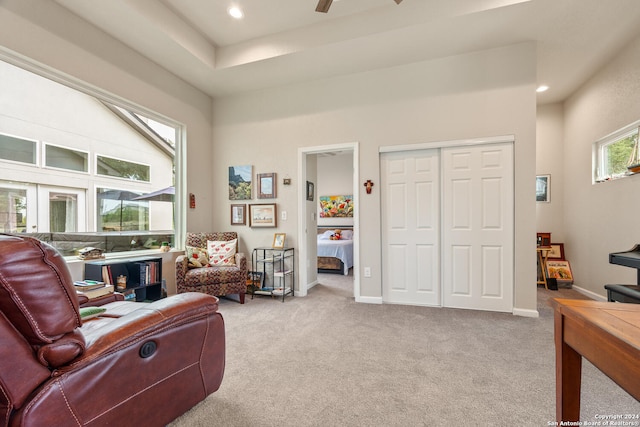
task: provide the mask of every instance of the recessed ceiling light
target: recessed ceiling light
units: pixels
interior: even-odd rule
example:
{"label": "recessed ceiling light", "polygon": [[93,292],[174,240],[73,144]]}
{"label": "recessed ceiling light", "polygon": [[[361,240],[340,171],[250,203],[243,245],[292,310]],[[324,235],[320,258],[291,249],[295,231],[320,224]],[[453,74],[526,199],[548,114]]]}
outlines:
{"label": "recessed ceiling light", "polygon": [[545,85],[540,85],[536,90],[536,92],[541,93],[547,91],[549,88],[549,86]]}
{"label": "recessed ceiling light", "polygon": [[242,11],[239,7],[235,6],[231,7],[228,10],[229,15],[236,19],[240,19],[243,18],[244,15]]}

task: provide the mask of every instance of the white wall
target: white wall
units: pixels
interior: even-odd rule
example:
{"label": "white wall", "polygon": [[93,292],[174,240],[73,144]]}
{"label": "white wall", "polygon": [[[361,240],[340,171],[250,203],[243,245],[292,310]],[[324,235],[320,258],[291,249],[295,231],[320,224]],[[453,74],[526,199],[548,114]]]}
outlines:
{"label": "white wall", "polygon": [[[535,161],[535,79],[536,61],[534,43],[526,43],[512,46],[325,80],[240,95],[214,100],[214,182],[225,183],[227,166],[235,164],[253,164],[256,172],[277,172],[280,176],[295,175],[297,147],[322,146],[357,141],[360,145],[359,168],[361,177],[380,183],[379,146],[386,146],[502,135],[515,135],[516,206],[515,259],[515,307],[525,311],[536,311],[535,258]],[[365,195],[363,187],[359,186],[361,243],[360,266],[371,266],[372,278],[362,278],[361,296],[381,297],[381,273],[380,198],[379,187],[374,187],[371,195]],[[279,209],[288,211],[288,221],[280,221],[277,232],[287,232],[287,242],[293,244],[288,235],[297,231],[297,196],[303,183],[294,183],[289,190],[278,192]],[[274,229],[235,228],[249,247],[270,244]],[[230,203],[224,185],[215,185],[212,189],[216,205],[228,207]],[[213,218],[216,229],[227,228],[229,220],[226,215]]]}
{"label": "white wall", "polygon": [[536,202],[536,232],[550,232],[553,243],[564,243],[565,238],[564,227],[564,193],[565,157],[563,104],[555,103],[556,104],[539,105],[537,111],[536,136],[537,141],[536,150],[536,175],[550,175],[550,202]]}
{"label": "white wall", "polygon": [[637,222],[640,209],[640,175],[598,184],[592,184],[592,143],[598,139],[639,119],[640,115],[640,39],[639,36],[565,102],[565,154],[564,165],[565,175],[564,202],[565,252],[571,263],[575,281],[574,285],[603,296],[607,294],[602,286],[609,283],[636,284],[636,270],[625,267],[610,265],[608,261],[608,253],[628,250],[640,241],[640,227]]}

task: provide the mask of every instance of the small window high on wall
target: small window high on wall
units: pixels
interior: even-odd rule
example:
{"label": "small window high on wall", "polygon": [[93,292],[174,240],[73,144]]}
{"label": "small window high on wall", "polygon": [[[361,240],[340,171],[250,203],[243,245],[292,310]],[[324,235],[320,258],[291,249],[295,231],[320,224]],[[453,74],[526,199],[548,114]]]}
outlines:
{"label": "small window high on wall", "polygon": [[640,153],[638,149],[639,139],[638,140],[640,121],[637,121],[599,140],[594,143],[594,182],[602,182],[614,179],[622,178],[639,172],[636,167],[640,168]]}

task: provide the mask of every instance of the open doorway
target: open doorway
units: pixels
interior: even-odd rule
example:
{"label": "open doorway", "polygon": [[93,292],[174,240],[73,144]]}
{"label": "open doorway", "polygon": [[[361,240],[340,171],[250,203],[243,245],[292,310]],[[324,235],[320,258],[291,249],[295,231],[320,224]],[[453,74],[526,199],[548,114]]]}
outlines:
{"label": "open doorway", "polygon": [[[352,241],[353,261],[346,269],[348,274],[332,273],[333,279],[339,279],[343,286],[346,280],[351,284],[353,297],[358,301],[360,292],[358,267],[359,263],[359,247],[358,170],[358,143],[351,143],[326,146],[299,148],[299,181],[302,185],[299,194],[299,216],[298,220],[299,230],[299,288],[296,295],[306,296],[308,290],[319,283],[317,242],[319,226],[325,229],[344,229],[352,232]],[[335,195],[340,196],[350,196],[353,209],[353,216],[328,218],[320,215],[320,196],[329,196],[323,192],[348,193]]]}

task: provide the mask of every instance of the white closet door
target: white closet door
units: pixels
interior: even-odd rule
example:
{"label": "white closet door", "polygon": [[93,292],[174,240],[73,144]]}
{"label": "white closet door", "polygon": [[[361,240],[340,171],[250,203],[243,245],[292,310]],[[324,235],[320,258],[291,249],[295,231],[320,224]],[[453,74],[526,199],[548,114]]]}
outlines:
{"label": "white closet door", "polygon": [[514,205],[513,144],[507,143],[442,149],[443,169],[443,216],[442,220],[443,294],[443,306],[450,307],[511,312],[513,307]]}
{"label": "white closet door", "polygon": [[395,153],[385,153],[381,155],[381,167],[383,186],[381,193],[383,210],[382,214],[383,278],[383,301],[389,303],[420,305],[440,305],[440,249],[439,240],[440,218],[440,185],[439,150],[423,150]]}

